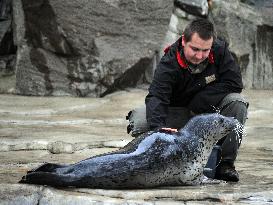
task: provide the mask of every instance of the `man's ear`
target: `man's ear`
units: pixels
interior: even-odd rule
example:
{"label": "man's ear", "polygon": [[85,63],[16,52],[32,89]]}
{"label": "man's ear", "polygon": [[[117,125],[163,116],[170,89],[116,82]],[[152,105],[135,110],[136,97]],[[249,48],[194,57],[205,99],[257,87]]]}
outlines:
{"label": "man's ear", "polygon": [[183,34],[182,36],[182,45],[184,48],[185,44],[185,39]]}

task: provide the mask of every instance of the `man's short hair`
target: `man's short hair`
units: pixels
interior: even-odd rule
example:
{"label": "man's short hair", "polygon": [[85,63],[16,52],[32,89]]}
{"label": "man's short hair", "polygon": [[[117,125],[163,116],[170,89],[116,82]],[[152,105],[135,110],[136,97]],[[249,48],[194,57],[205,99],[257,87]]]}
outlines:
{"label": "man's short hair", "polygon": [[213,23],[206,19],[198,18],[189,23],[184,30],[184,32],[183,33],[185,42],[187,42],[191,41],[192,35],[195,33],[197,33],[201,39],[206,40],[208,40],[212,38],[214,39],[216,38],[216,34]]}

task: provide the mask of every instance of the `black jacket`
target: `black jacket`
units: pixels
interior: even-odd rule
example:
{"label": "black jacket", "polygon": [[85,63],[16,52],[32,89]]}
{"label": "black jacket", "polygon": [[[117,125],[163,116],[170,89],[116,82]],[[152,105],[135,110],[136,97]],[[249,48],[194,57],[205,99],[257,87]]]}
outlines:
{"label": "black jacket", "polygon": [[178,107],[187,107],[196,114],[201,113],[206,113],[215,112],[213,107],[217,107],[223,98],[230,93],[240,93],[243,87],[241,74],[238,66],[228,49],[227,43],[218,39],[215,40],[208,58],[209,63],[204,71],[198,74],[193,74],[187,69],[187,65],[184,59],[181,38],[179,38],[175,43],[168,48],[158,65],[155,71],[154,78],[150,86],[148,95],[147,95],[145,100],[146,106],[146,115],[148,123],[151,129],[153,129],[165,126],[165,122],[167,115],[169,106]]}

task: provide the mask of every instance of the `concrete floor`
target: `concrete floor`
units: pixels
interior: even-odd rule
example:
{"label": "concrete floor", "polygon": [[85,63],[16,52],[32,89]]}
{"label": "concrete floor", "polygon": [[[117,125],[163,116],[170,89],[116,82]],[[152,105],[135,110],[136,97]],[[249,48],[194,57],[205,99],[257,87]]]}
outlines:
{"label": "concrete floor", "polygon": [[50,97],[29,97],[9,95],[0,95],[0,204],[108,204],[214,204],[273,204],[273,96],[273,91],[260,91],[248,90],[243,92],[250,102],[249,115],[246,126],[247,135],[243,140],[236,165],[240,175],[240,183],[227,183],[223,182],[198,186],[164,187],[155,189],[139,190],[68,189],[57,189],[45,186],[23,185],[17,183],[26,171],[39,165],[44,162],[73,163],[91,156],[114,150],[126,144],[132,139],[126,132],[127,123],[125,117],[129,110],[138,106],[143,105],[146,91],[137,89],[126,91],[118,92],[101,99],[96,98]]}

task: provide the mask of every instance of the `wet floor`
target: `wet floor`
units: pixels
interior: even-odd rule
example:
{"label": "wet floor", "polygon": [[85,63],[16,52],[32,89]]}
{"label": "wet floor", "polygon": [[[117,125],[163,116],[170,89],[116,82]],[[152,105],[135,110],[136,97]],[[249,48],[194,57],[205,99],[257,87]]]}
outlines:
{"label": "wet floor", "polygon": [[88,157],[114,150],[126,144],[132,139],[126,132],[127,123],[125,117],[129,110],[138,106],[143,105],[146,91],[137,89],[126,91],[118,92],[101,99],[95,98],[49,97],[28,97],[8,95],[0,95],[0,204],[14,204],[18,201],[22,204],[57,204],[168,204],[215,204],[219,203],[234,204],[273,204],[273,91],[243,91],[250,102],[249,113],[246,128],[247,135],[243,140],[236,165],[240,178],[239,183],[227,183],[223,182],[198,186],[176,187],[164,187],[156,189],[142,190],[123,190],[75,189],[61,190],[48,187],[29,185],[22,185],[17,183],[26,171],[39,165],[44,162],[72,163]]}

